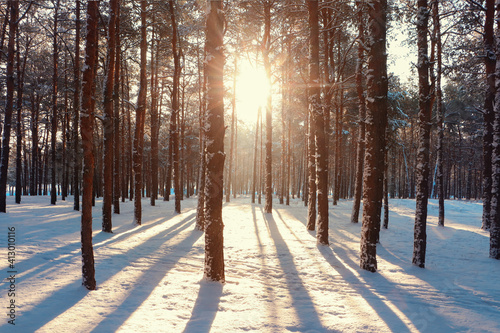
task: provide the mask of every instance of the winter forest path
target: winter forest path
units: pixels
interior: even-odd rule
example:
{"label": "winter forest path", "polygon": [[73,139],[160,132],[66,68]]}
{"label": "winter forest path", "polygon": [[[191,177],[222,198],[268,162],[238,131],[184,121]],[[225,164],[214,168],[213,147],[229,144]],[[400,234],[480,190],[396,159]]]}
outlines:
{"label": "winter forest path", "polygon": [[[375,274],[359,270],[358,263],[360,224],[349,224],[351,201],[340,201],[338,206],[330,207],[330,246],[317,246],[314,232],[307,231],[305,226],[307,210],[300,200],[292,200],[290,206],[276,204],[272,214],[265,214],[261,205],[250,204],[247,196],[223,205],[226,281],[224,285],[203,281],[204,234],[195,230],[196,199],[184,199],[182,214],[173,214],[173,203],[160,201],[152,208],[144,201],[143,226],[132,226],[133,202],[122,203],[122,214],[113,216],[114,234],[100,233],[101,200],[97,201],[94,211],[94,246],[98,289],[89,293],[81,285],[81,264],[79,234],[80,214],[72,211],[72,199],[50,207],[48,197],[28,197],[19,205],[9,204],[7,214],[0,215],[0,225],[7,235],[7,226],[16,226],[17,271],[16,289],[16,327],[0,321],[0,332],[284,332],[454,332],[463,331],[486,332],[500,331],[500,287],[494,283],[500,275],[500,264],[487,258],[488,234],[479,229],[481,205],[477,203],[453,201],[447,202],[446,228],[438,228],[433,216],[434,202],[430,203],[427,268],[423,270],[411,265],[414,200],[391,200],[389,230],[382,230],[381,243],[378,247],[379,271]],[[3,278],[0,284],[0,304],[9,304],[7,281]],[[7,274],[7,260],[0,262],[0,273]]]}

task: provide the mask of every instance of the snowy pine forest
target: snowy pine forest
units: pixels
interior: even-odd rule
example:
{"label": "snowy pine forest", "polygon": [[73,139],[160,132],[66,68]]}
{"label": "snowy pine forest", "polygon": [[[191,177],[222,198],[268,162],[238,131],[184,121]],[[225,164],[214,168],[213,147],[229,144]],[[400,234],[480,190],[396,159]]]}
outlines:
{"label": "snowy pine forest", "polygon": [[4,311],[1,332],[500,332],[500,289],[494,282],[500,274],[500,119],[498,80],[500,76],[500,11],[494,0],[342,0],[165,0],[4,0],[0,2],[0,224],[0,303]]}

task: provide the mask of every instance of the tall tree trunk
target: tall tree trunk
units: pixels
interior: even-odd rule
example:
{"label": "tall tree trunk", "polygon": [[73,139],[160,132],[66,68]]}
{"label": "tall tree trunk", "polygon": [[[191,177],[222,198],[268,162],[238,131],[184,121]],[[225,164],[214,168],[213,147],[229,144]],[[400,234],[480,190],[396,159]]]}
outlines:
{"label": "tall tree trunk", "polygon": [[[271,91],[267,97],[266,112],[266,145],[265,179],[266,183],[265,188],[265,204],[264,211],[267,213],[272,213],[272,194],[273,190],[272,177],[272,102]],[[271,65],[269,57],[271,42],[271,9],[272,5],[271,1],[266,0],[264,3],[264,35],[262,43],[262,50],[265,69],[270,88],[272,83],[271,76]]]}
{"label": "tall tree trunk", "polygon": [[238,61],[237,56],[235,59],[235,63],[233,81],[232,109],[231,126],[230,149],[229,159],[228,174],[226,188],[226,202],[230,202],[231,187],[232,183],[233,167],[234,144],[235,138],[235,122],[236,100],[236,81],[238,66],[237,68]]}
{"label": "tall tree trunk", "polygon": [[198,92],[199,106],[199,131],[200,161],[197,192],[198,199],[197,206],[196,229],[203,231],[205,226],[205,216],[204,212],[205,206],[206,161],[205,146],[205,133],[206,87],[206,76],[203,69],[203,62],[200,55],[200,48],[197,49],[198,71],[198,80],[199,88]]}
{"label": "tall tree trunk", "polygon": [[[320,85],[319,64],[319,34],[318,11],[318,1],[312,0],[308,0],[309,26],[310,32],[309,59],[309,108],[313,125],[315,139],[316,165],[317,201],[318,206],[317,227],[317,240],[318,244],[325,245],[329,245],[328,235],[328,154],[325,131],[325,120],[320,98],[321,90]],[[308,205],[308,210],[310,210],[312,205]]]}
{"label": "tall tree trunk", "polygon": [[108,25],[108,45],[107,66],[106,81],[104,89],[104,118],[103,122],[104,134],[104,158],[103,156],[104,170],[103,174],[104,182],[104,187],[102,213],[102,231],[112,233],[112,214],[113,192],[113,172],[114,158],[113,154],[114,150],[114,123],[113,96],[115,69],[115,60],[116,44],[115,40],[116,34],[116,23],[118,0],[110,0],[110,17]]}
{"label": "tall tree trunk", "polygon": [[116,50],[115,55],[115,72],[113,92],[114,115],[113,122],[114,129],[113,132],[114,136],[113,141],[114,141],[113,164],[113,211],[116,215],[120,213],[120,200],[119,200],[121,192],[121,179],[123,174],[122,167],[123,163],[120,163],[122,157],[121,144],[120,121],[120,102],[121,54],[120,31],[119,27],[120,25],[120,1],[116,0],[116,4],[112,3],[116,6],[115,21],[116,25],[115,34],[115,46]]}
{"label": "tall tree trunk", "polygon": [[363,3],[359,1],[356,1],[358,20],[358,55],[356,67],[356,86],[358,101],[358,135],[356,157],[355,185],[352,211],[351,218],[351,223],[358,223],[361,199],[362,195],[363,171],[363,165],[365,146],[364,148],[365,126],[365,122],[366,104],[363,85],[363,66],[365,42],[364,36]]}
{"label": "tall tree trunk", "polygon": [[26,45],[26,49],[22,67],[21,63],[19,42],[19,38],[16,38],[17,48],[16,57],[17,55],[16,68],[18,81],[17,88],[17,103],[16,110],[17,108],[16,135],[16,149],[17,147],[16,155],[16,182],[15,201],[17,204],[21,204],[22,184],[22,174],[23,170],[22,161],[23,133],[22,128],[23,122],[22,109],[23,101],[24,79],[25,68],[26,64],[27,54],[28,45]]}
{"label": "tall tree trunk", "polygon": [[438,209],[438,226],[444,226],[445,211],[444,206],[444,191],[443,168],[443,146],[444,128],[443,124],[444,112],[442,100],[441,78],[442,76],[442,48],[439,5],[439,0],[434,0],[433,5],[433,18],[436,42],[436,82],[435,86],[436,100],[436,107],[438,131],[436,152],[437,154],[437,174],[436,176],[439,208]]}
{"label": "tall tree trunk", "polygon": [[7,91],[5,107],[4,130],[3,129],[2,147],[0,161],[0,212],[6,212],[6,190],[8,171],[8,166],[10,150],[10,140],[12,121],[13,106],[15,85],[14,78],[15,43],[18,25],[19,1],[9,0],[8,4],[10,12],[9,23],[9,35],[7,57],[7,69],[6,73],[7,81]]}
{"label": "tall tree trunk", "polygon": [[87,29],[86,46],[85,69],[83,74],[82,101],[81,133],[82,141],[84,166],[83,167],[83,181],[81,231],[82,271],[83,277],[82,284],[89,290],[96,290],[94,259],[92,241],[92,206],[94,167],[93,138],[94,124],[93,93],[95,69],[97,62],[98,35],[99,1],[88,1],[87,14]]}
{"label": "tall tree trunk", "polygon": [[150,202],[152,206],[155,206],[155,201],[158,195],[158,166],[159,162],[158,155],[158,146],[159,124],[158,94],[158,71],[159,47],[160,43],[158,38],[156,42],[156,55],[154,48],[155,47],[154,42],[152,43],[151,58],[152,67],[151,80],[151,148],[151,193]]}
{"label": "tall tree trunk", "polygon": [[495,69],[496,65],[495,44],[494,28],[495,8],[495,0],[487,0],[485,4],[486,12],[484,27],[484,56],[487,86],[484,106],[483,121],[483,202],[482,229],[487,231],[491,225],[491,211],[492,189],[492,164],[493,142],[493,126],[495,115],[494,110],[495,94],[496,90],[495,83]]}
{"label": "tall tree trunk", "polygon": [[[493,175],[492,182],[491,216],[490,235],[490,240],[489,257],[495,259],[500,259],[500,103],[493,102],[494,108],[493,141],[492,164]],[[496,52],[496,93],[495,97],[496,101],[500,101],[500,89],[498,89],[500,82],[500,48],[497,47]],[[496,40],[497,46],[500,41],[500,5],[497,1],[496,6],[496,11],[497,31]]]}
{"label": "tall tree trunk", "polygon": [[175,198],[175,212],[180,213],[181,211],[181,206],[180,202],[181,198],[179,160],[179,134],[177,122],[179,111],[179,83],[181,67],[180,66],[180,52],[178,49],[178,36],[176,19],[175,17],[174,4],[173,0],[169,0],[169,8],[173,31],[172,32],[172,49],[174,60],[174,74],[172,90],[172,112],[171,116],[172,156],[173,177]]}
{"label": "tall tree trunk", "polygon": [[139,225],[142,223],[142,205],[141,205],[143,181],[143,169],[142,165],[143,159],[144,135],[147,86],[147,36],[146,32],[147,28],[146,12],[147,8],[147,0],[141,0],[141,31],[140,54],[140,84],[137,102],[136,117],[136,125],[134,139],[133,155],[134,177],[134,222]]}
{"label": "tall tree trunk", "polygon": [[207,22],[205,71],[207,76],[207,99],[208,103],[206,123],[207,163],[206,202],[205,211],[205,262],[204,275],[207,280],[225,282],[223,246],[223,231],[222,208],[223,193],[224,149],[224,104],[223,99],[224,95],[223,74],[224,65],[223,42],[224,19],[222,5],[222,1],[209,1]]}
{"label": "tall tree trunk", "polygon": [[253,172],[252,191],[252,195],[251,202],[255,204],[256,190],[256,186],[258,181],[257,176],[257,170],[258,166],[257,162],[258,158],[258,148],[259,128],[259,124],[261,116],[261,107],[259,107],[257,117],[256,125],[255,140],[254,151]]}
{"label": "tall tree trunk", "polygon": [[417,19],[417,36],[418,58],[417,68],[419,79],[419,143],[416,172],[417,178],[416,187],[417,191],[416,198],[415,226],[414,231],[414,247],[412,263],[417,266],[423,268],[425,268],[426,241],[427,203],[428,203],[429,187],[428,181],[429,177],[430,130],[431,124],[431,102],[430,97],[428,46],[427,38],[428,30],[429,9],[427,0],[418,0],[417,4],[418,8]]}
{"label": "tall tree trunk", "polygon": [[365,169],[363,187],[363,209],[360,254],[360,268],[373,272],[377,271],[376,246],[380,223],[383,192],[385,130],[387,125],[388,89],[387,69],[386,36],[387,0],[370,0],[368,4],[368,28],[369,32],[367,61],[368,65],[367,80],[366,129],[365,144],[366,148],[364,164]]}
{"label": "tall tree trunk", "polygon": [[[306,121],[308,131],[307,140],[307,156],[306,154],[308,168],[307,166],[307,199],[305,203],[308,207],[307,230],[315,230],[316,218],[317,211],[316,210],[316,161],[315,156],[316,152],[314,138],[315,129],[314,128],[315,124],[314,120],[314,116],[310,108],[307,113],[308,121]],[[308,91],[308,105],[310,97]]]}
{"label": "tall tree trunk", "polygon": [[51,204],[55,205],[57,200],[56,181],[56,138],[57,134],[58,114],[57,104],[58,84],[58,52],[59,54],[58,45],[58,17],[60,0],[57,0],[55,4],[54,22],[53,33],[53,69],[52,104],[52,117],[51,140]]}
{"label": "tall tree trunk", "polygon": [[79,146],[79,137],[78,133],[80,112],[80,95],[81,91],[80,70],[80,0],[76,0],[76,12],[75,23],[76,27],[75,34],[75,49],[74,72],[74,89],[73,112],[73,186],[74,202],[73,209],[77,211],[80,209],[80,163],[81,165]]}

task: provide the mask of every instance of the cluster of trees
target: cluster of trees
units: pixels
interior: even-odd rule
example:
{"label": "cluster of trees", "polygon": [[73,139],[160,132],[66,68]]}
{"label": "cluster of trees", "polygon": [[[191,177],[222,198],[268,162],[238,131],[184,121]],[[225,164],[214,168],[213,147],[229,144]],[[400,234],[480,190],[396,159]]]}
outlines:
{"label": "cluster of trees", "polygon": [[[82,210],[82,249],[86,288],[95,289],[91,233],[91,209],[96,197],[103,197],[102,231],[112,233],[112,215],[120,213],[120,202],[134,199],[134,223],[142,224],[141,197],[149,197],[151,205],[174,194],[175,211],[180,213],[182,198],[198,195],[197,228],[206,232],[206,277],[224,281],[222,204],[224,191],[226,202],[238,194],[251,194],[252,202],[265,198],[265,211],[272,214],[273,194],[286,206],[294,197],[301,198],[308,208],[307,229],[317,229],[318,244],[328,244],[328,221],[329,197],[335,206],[339,199],[354,198],[352,222],[357,222],[363,200],[361,268],[376,271],[376,246],[381,224],[388,228],[387,198],[415,198],[417,203],[413,264],[424,267],[428,197],[440,198],[439,224],[444,225],[444,199],[484,199],[483,228],[492,229],[491,257],[500,258],[500,216],[497,195],[500,182],[494,140],[500,139],[500,112],[494,109],[496,58],[493,1],[419,0],[416,4],[408,1],[366,0],[352,1],[310,0],[196,1],[114,0],[104,1],[32,0],[22,2],[10,0],[0,4],[0,62],[4,75],[0,83],[0,97],[5,104],[1,119],[0,211],[5,212],[7,191],[14,193],[19,204],[23,195],[49,195],[52,205],[72,194],[75,210]],[[252,125],[238,118],[236,83],[243,60],[264,67],[271,91]],[[414,58],[417,79],[402,84],[397,73],[387,73],[387,37],[404,27],[409,45],[417,45],[418,57]]]}

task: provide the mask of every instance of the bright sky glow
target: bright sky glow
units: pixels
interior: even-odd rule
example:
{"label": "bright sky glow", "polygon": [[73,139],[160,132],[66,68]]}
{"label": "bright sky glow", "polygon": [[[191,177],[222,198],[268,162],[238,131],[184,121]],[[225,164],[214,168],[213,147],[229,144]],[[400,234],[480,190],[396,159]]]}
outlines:
{"label": "bright sky glow", "polygon": [[259,107],[265,107],[267,97],[270,91],[270,87],[263,66],[258,66],[256,67],[254,63],[251,63],[247,60],[238,63],[238,75],[236,81],[236,109],[238,119],[248,124],[255,124],[256,122]]}

